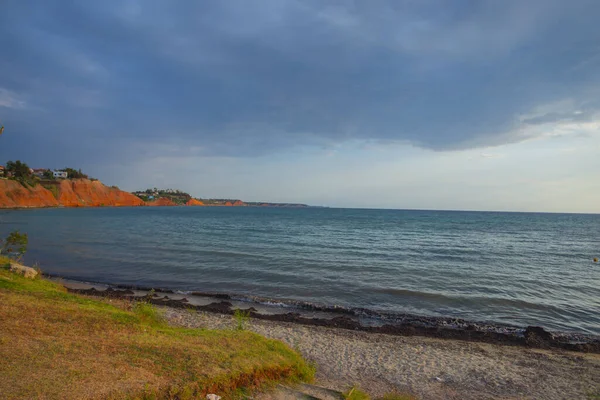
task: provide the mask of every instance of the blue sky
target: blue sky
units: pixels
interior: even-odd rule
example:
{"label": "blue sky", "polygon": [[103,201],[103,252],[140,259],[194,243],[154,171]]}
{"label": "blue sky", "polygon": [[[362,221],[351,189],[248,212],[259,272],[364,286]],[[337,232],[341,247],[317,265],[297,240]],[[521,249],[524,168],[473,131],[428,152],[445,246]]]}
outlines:
{"label": "blue sky", "polygon": [[261,201],[294,201],[329,206],[498,210],[600,212],[600,3],[592,0],[464,1],[312,1],[280,0],[178,1],[128,0],[95,2],[4,0],[0,17],[0,121],[7,128],[0,140],[0,160],[21,159],[36,167],[76,166],[108,183],[130,190],[156,186],[180,188],[200,197],[229,197]]}

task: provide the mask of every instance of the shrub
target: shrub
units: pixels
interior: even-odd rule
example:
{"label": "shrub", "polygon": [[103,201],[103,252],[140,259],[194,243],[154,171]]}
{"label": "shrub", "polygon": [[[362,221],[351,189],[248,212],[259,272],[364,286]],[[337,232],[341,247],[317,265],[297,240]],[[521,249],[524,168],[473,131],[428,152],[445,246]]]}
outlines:
{"label": "shrub", "polygon": [[48,169],[43,172],[43,178],[47,180],[53,180],[55,179],[53,173],[50,169]]}
{"label": "shrub", "polygon": [[1,251],[5,255],[14,259],[19,260],[23,257],[27,250],[28,240],[28,235],[25,233],[21,233],[18,231],[13,231],[4,239]]}
{"label": "shrub", "polygon": [[234,317],[236,324],[236,330],[242,331],[245,330],[246,325],[250,317],[250,312],[246,310],[235,309],[234,313]]}

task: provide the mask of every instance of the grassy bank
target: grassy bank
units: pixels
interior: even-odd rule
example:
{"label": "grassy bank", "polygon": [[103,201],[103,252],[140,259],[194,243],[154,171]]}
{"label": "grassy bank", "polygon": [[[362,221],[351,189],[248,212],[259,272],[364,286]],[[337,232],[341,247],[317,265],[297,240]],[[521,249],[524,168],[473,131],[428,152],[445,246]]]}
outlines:
{"label": "grassy bank", "polygon": [[153,307],[143,303],[134,304],[95,300],[67,293],[61,285],[42,279],[27,280],[0,267],[0,392],[3,398],[53,398],[68,399],[103,398],[128,399],[173,398],[180,399],[202,397],[207,393],[216,393],[230,398],[239,395],[243,389],[254,388],[279,380],[311,380],[314,372],[297,353],[279,341],[271,340],[247,331],[223,331],[175,328],[167,326]]}

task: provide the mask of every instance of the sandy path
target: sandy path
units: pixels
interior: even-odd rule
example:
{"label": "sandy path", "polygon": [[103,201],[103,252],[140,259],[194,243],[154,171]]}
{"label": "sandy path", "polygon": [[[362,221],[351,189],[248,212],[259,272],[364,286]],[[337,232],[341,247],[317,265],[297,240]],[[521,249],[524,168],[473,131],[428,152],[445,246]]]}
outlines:
{"label": "sandy path", "polygon": [[[527,348],[418,337],[403,337],[268,321],[251,319],[246,328],[265,336],[281,340],[300,351],[305,358],[317,364],[317,383],[330,389],[345,390],[349,385],[358,384],[374,397],[395,390],[411,392],[422,399],[588,399],[591,393],[600,394],[600,355],[527,349]],[[231,328],[235,326],[231,316],[166,308],[164,312],[170,322],[178,325],[216,329]]]}

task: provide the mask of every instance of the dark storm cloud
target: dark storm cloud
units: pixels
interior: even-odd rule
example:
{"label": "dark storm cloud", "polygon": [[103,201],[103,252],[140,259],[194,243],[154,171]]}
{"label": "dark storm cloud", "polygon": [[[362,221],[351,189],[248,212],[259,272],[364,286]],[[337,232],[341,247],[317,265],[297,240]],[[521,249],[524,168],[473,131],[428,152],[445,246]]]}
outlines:
{"label": "dark storm cloud", "polygon": [[[509,133],[519,125],[518,117],[543,104],[570,99],[574,107],[587,103],[597,95],[600,66],[599,27],[600,3],[589,1],[365,1],[104,1],[100,2],[4,0],[0,17],[0,119],[8,127],[0,151],[49,163],[58,159],[79,164],[87,160],[155,157],[163,151],[186,154],[244,156],[267,154],[295,146],[327,146],[351,139],[402,142],[437,150],[501,144],[521,139]],[[539,116],[530,116],[521,123],[537,124],[582,117],[573,110],[555,110]]]}

